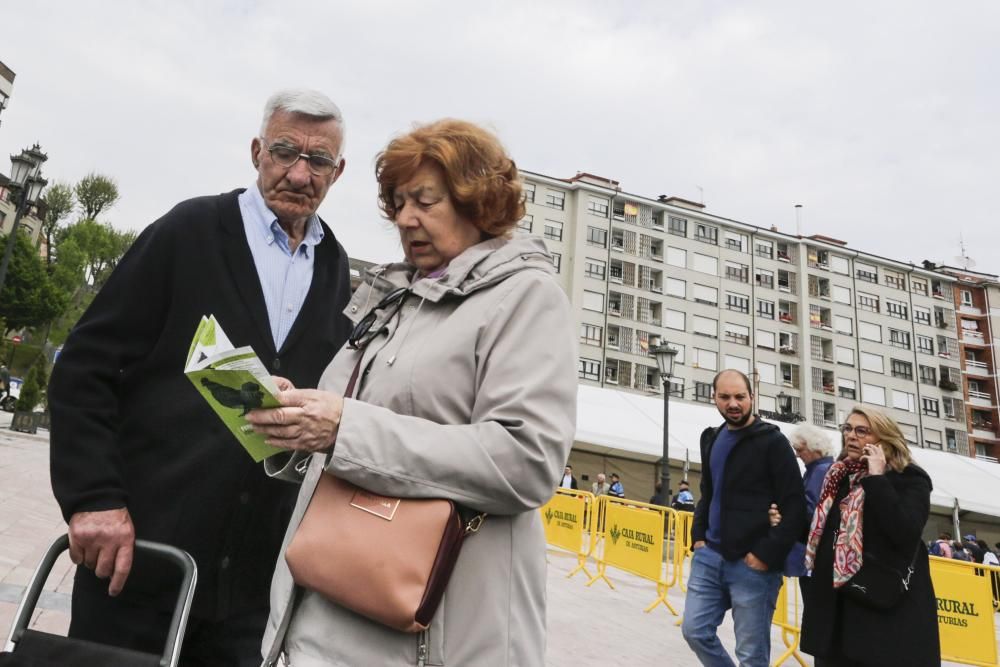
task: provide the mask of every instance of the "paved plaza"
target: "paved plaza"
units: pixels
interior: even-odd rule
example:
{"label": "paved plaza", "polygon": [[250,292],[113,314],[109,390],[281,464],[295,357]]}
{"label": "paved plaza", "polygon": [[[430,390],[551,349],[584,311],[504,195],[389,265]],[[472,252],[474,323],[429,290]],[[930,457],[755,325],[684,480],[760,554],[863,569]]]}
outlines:
{"label": "paved plaza", "polygon": [[[567,579],[577,560],[571,554],[550,549],[548,553],[549,637],[546,664],[555,667],[626,665],[630,667],[698,667],[698,663],[682,638],[674,616],[661,605],[648,614],[642,610],[657,597],[653,583],[609,568],[608,573],[616,588],[612,591],[602,580],[587,588],[583,572]],[[0,412],[0,634],[5,640],[21,593],[48,544],[66,530],[49,485],[47,431],[32,436],[9,431],[10,414]],[[54,569],[34,618],[34,628],[64,633],[69,621],[69,595],[72,584],[72,565],[64,553]],[[723,642],[732,653],[732,625],[728,616],[719,633]],[[785,651],[779,630],[772,625],[772,658]],[[673,588],[667,596],[678,612],[683,614],[684,602],[681,592]],[[807,656],[804,663],[813,665]],[[794,660],[784,662],[790,667]]]}

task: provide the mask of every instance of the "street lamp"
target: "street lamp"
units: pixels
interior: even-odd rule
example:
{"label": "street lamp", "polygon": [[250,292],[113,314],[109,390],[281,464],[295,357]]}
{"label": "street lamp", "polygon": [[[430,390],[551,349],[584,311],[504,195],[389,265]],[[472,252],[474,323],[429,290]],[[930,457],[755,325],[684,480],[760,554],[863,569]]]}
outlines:
{"label": "street lamp", "polygon": [[786,408],[786,402],[788,397],[783,391],[779,391],[777,395],[778,406],[778,410],[779,414],[784,415],[790,412],[790,408]]}
{"label": "street lamp", "polygon": [[37,142],[32,148],[23,150],[19,156],[10,156],[11,164],[11,172],[9,186],[12,192],[12,201],[15,205],[15,218],[7,240],[3,258],[0,264],[0,292],[2,292],[8,267],[16,240],[16,235],[21,219],[37,202],[43,189],[48,182],[41,176],[41,166],[47,159],[47,155],[42,152]]}
{"label": "street lamp", "polygon": [[678,350],[661,340],[659,344],[650,349],[650,354],[655,357],[663,386],[664,404],[663,431],[663,444],[661,478],[661,493],[666,494],[667,502],[670,491],[669,449],[668,445],[669,437],[669,408],[670,380],[673,375],[673,366]]}

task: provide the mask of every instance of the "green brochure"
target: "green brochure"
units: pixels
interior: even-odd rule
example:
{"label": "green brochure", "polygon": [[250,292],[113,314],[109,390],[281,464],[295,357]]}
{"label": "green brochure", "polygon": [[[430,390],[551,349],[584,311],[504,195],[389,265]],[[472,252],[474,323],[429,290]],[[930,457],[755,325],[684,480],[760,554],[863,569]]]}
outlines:
{"label": "green brochure", "polygon": [[268,445],[263,436],[254,432],[244,416],[251,410],[262,407],[276,407],[280,405],[276,397],[279,392],[266,368],[251,347],[234,348],[213,315],[202,317],[191,344],[185,368],[185,374],[238,441],[257,462],[284,450]]}

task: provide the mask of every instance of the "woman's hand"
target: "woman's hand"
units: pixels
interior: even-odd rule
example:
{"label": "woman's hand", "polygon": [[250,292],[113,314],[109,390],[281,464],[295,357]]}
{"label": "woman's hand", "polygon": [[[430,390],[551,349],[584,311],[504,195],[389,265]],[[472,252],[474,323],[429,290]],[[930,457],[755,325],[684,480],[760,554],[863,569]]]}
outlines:
{"label": "woman's hand", "polygon": [[[247,421],[253,425],[254,431],[265,436],[268,444],[285,449],[308,452],[316,452],[330,450],[335,442],[343,410],[343,397],[334,393],[311,389],[291,389],[283,390],[277,397],[282,406],[277,408],[253,410],[247,414]],[[280,377],[275,380],[284,380],[291,388],[291,383]]]}
{"label": "woman's hand", "polygon": [[782,516],[776,504],[772,503],[768,511],[768,515],[771,528],[778,526],[782,520]]}
{"label": "woman's hand", "polygon": [[289,379],[279,376],[271,376],[272,381],[273,381],[281,392],[289,391],[295,388],[294,384]]}
{"label": "woman's hand", "polygon": [[869,444],[864,446],[861,460],[866,461],[867,463],[869,475],[882,475],[886,467],[886,460],[884,451],[882,447],[879,443]]}

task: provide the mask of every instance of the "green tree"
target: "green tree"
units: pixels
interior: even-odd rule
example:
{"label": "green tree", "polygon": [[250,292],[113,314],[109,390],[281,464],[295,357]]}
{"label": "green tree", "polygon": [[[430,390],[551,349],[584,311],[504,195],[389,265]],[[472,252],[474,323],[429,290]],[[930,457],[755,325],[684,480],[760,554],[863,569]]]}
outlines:
{"label": "green tree", "polygon": [[82,211],[82,219],[95,220],[105,210],[113,206],[119,200],[119,192],[116,182],[109,177],[92,172],[77,183],[74,189],[77,200]]}
{"label": "green tree", "polygon": [[5,332],[43,325],[51,321],[61,313],[68,303],[68,294],[56,286],[50,278],[43,262],[27,235],[18,233],[3,289],[0,293],[0,318],[4,319]]}
{"label": "green tree", "polygon": [[45,214],[42,223],[42,231],[45,237],[47,250],[46,257],[47,266],[51,267],[55,251],[54,243],[60,222],[72,212],[75,204],[73,190],[69,185],[57,182],[48,188],[41,197],[44,204]]}
{"label": "green tree", "polygon": [[40,359],[30,368],[21,389],[15,409],[19,411],[32,411],[42,401],[42,389],[45,385],[46,381],[46,372],[44,360]]}
{"label": "green tree", "polygon": [[118,262],[135,239],[136,233],[131,231],[119,232],[109,225],[99,223],[91,219],[84,219],[65,229],[59,242],[60,253],[66,244],[74,244],[77,255],[71,256],[77,261],[82,258],[82,280],[99,290]]}

